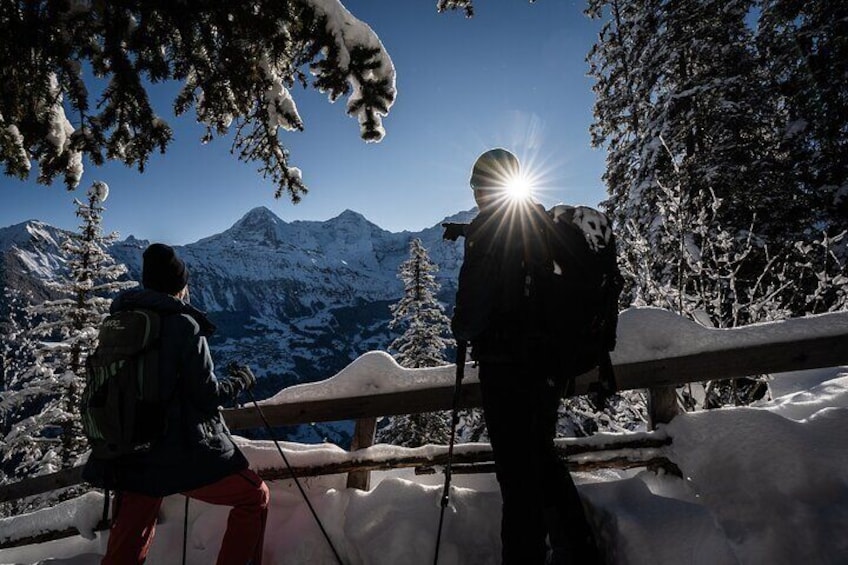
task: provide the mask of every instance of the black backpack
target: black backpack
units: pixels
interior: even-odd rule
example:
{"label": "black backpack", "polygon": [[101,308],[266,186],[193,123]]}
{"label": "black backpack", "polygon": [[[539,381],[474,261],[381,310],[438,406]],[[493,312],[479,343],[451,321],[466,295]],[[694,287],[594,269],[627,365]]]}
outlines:
{"label": "black backpack", "polygon": [[618,315],[618,301],[624,284],[617,265],[615,239],[609,219],[605,214],[589,207],[558,205],[546,213],[537,213],[537,232],[543,243],[531,257],[525,259],[526,278],[525,295],[529,298],[530,324],[542,335],[551,355],[565,355],[561,369],[573,387],[573,378],[598,367],[600,372],[600,386],[609,391],[616,390],[609,354],[615,347]]}
{"label": "black backpack", "polygon": [[97,348],[87,360],[86,385],[83,393],[81,409],[83,429],[95,458],[108,459],[149,450],[154,442],[164,436],[166,429],[168,403],[160,399],[159,361],[161,321],[158,313],[147,310],[129,310],[111,314],[102,322],[99,332]]}

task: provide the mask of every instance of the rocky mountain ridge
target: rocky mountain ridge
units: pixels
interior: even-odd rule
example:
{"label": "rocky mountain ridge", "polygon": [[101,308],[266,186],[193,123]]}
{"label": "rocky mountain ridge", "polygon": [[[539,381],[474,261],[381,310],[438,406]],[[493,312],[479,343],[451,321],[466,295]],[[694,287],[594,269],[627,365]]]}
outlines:
{"label": "rocky mountain ridge", "polygon": [[[272,394],[286,385],[328,378],[361,354],[373,349],[386,349],[395,336],[386,328],[390,317],[388,306],[400,298],[403,286],[397,276],[398,265],[407,258],[410,239],[420,238],[440,270],[437,277],[442,287],[440,298],[451,311],[462,254],[462,243],[442,241],[440,224],[418,232],[389,232],[368,221],[361,214],[348,210],[327,221],[284,221],[263,206],[250,211],[226,230],[175,249],[189,266],[192,303],[207,312],[220,329],[210,342],[218,366],[234,360],[251,364],[262,381],[264,395]],[[0,283],[32,291],[37,300],[50,295],[43,282],[53,279],[65,268],[60,246],[67,232],[36,220],[0,229],[0,250],[3,254]],[[112,257],[128,266],[130,277],[140,281],[142,252],[151,243],[131,236],[110,246]],[[459,213],[445,221],[470,221],[473,211]]]}

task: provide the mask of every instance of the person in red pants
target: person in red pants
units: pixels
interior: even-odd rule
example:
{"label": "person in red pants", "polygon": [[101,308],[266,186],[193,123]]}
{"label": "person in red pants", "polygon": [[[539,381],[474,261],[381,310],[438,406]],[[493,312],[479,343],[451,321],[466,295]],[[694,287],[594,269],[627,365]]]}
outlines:
{"label": "person in red pants", "polygon": [[[269,492],[261,478],[248,468],[210,485],[182,493],[188,497],[212,504],[233,506],[217,561],[218,565],[231,564],[261,564],[265,524],[267,519]],[[115,565],[135,563],[143,563],[148,553],[155,531],[155,523],[163,498],[125,491],[118,493],[113,506],[113,520],[103,565]]]}
{"label": "person in red pants", "polygon": [[228,379],[216,378],[206,338],[216,329],[206,315],[188,303],[188,269],[171,247],[159,243],[148,246],[143,255],[142,287],[121,293],[112,303],[111,311],[146,310],[157,312],[161,322],[159,346],[159,383],[161,399],[168,399],[166,433],[145,451],[112,458],[89,457],[82,477],[94,486],[117,491],[113,507],[113,520],[103,565],[141,564],[145,562],[154,537],[156,520],[163,497],[179,493],[204,502],[232,507],[217,561],[219,565],[261,565],[264,535],[269,505],[269,490],[260,477],[248,468],[248,461],[233,441],[218,408],[256,383],[250,371],[239,371]]}

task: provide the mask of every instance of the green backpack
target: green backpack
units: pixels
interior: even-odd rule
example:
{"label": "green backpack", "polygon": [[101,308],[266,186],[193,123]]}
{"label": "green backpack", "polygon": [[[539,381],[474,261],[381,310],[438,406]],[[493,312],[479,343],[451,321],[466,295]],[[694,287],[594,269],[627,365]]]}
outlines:
{"label": "green backpack", "polygon": [[159,376],[160,332],[160,316],[155,312],[147,310],[129,310],[111,314],[102,323],[99,332],[97,348],[87,360],[86,385],[83,393],[81,409],[83,429],[95,458],[110,459],[133,453],[148,451],[156,440],[164,436],[167,426],[168,403],[161,400]]}

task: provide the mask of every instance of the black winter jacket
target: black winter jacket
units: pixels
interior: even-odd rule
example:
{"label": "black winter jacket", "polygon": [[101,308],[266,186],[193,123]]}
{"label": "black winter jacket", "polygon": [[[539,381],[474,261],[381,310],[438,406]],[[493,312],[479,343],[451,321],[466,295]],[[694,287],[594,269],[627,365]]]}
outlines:
{"label": "black winter jacket", "polygon": [[528,309],[523,300],[525,280],[524,262],[539,259],[543,251],[539,246],[544,238],[538,231],[544,227],[538,215],[545,214],[544,208],[536,204],[529,204],[525,207],[504,205],[481,211],[467,227],[465,233],[464,259],[460,270],[455,308],[451,326],[455,339],[471,342],[472,356],[476,361],[497,361],[504,362],[519,361],[527,356],[526,341],[528,330]]}
{"label": "black winter jacket", "polygon": [[160,384],[163,400],[171,398],[166,435],[147,452],[129,455],[113,461],[89,459],[83,471],[83,479],[96,486],[139,493],[151,496],[164,496],[187,491],[211,484],[225,477],[248,467],[248,461],[234,443],[219,411],[219,406],[232,399],[240,391],[234,381],[216,379],[206,339],[216,329],[204,313],[174,297],[147,289],[132,289],[118,296],[112,303],[111,312],[146,308],[158,312],[161,318]]}

